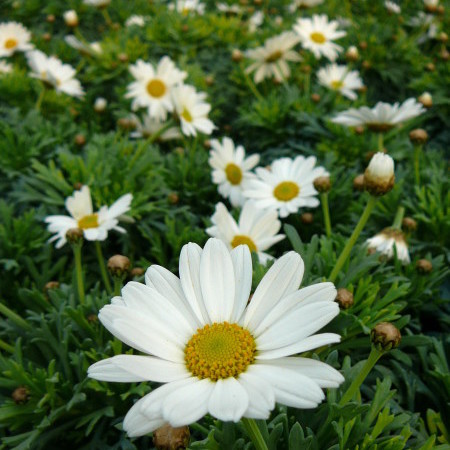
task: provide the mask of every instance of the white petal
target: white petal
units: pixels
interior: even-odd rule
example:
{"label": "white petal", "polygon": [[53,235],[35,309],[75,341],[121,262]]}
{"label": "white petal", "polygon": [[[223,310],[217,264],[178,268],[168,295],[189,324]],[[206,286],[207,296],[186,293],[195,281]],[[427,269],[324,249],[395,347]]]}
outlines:
{"label": "white petal", "polygon": [[235,299],[231,322],[239,322],[240,319],[248,301],[251,289],[252,281],[252,261],[250,252],[247,245],[240,245],[231,252],[232,261],[233,263],[236,286]]}
{"label": "white petal", "polygon": [[253,374],[252,369],[253,366],[249,366],[248,370],[240,375],[238,380],[246,390],[249,398],[249,405],[244,415],[246,417],[264,419],[268,418],[272,409],[275,407],[275,394],[270,384],[265,380]]}
{"label": "white petal", "polygon": [[248,407],[249,403],[249,398],[247,392],[241,384],[234,377],[230,377],[226,379],[219,379],[215,384],[214,389],[209,399],[208,406],[208,410],[211,415],[223,421],[229,421],[238,422],[241,418]]}

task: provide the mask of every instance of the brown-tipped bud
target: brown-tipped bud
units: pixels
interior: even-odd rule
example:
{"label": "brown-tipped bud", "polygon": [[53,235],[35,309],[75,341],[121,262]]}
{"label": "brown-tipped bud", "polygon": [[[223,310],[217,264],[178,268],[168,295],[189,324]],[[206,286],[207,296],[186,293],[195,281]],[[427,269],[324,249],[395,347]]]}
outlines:
{"label": "brown-tipped bud", "polygon": [[119,23],[116,22],[111,24],[111,28],[116,31],[118,31],[120,28],[121,27]]}
{"label": "brown-tipped bud", "polygon": [[424,274],[429,273],[432,271],[433,267],[431,261],[430,261],[426,259],[421,259],[416,262],[416,268],[419,273]]}
{"label": "brown-tipped bud", "polygon": [[379,152],[374,155],[364,173],[364,182],[365,188],[371,195],[376,196],[384,195],[391,191],[395,183],[394,166],[394,161],[389,155]]}
{"label": "brown-tipped bud", "polygon": [[360,87],[356,90],[361,94],[362,94],[366,93],[368,88],[366,88],[368,87],[364,85]]}
{"label": "brown-tipped bud", "polygon": [[44,33],[42,36],[42,38],[45,40],[43,41],[49,42],[51,40],[52,36],[50,33]]}
{"label": "brown-tipped bud", "polygon": [[173,205],[178,204],[179,200],[179,195],[175,192],[171,192],[170,194],[169,192],[167,199],[169,203]]}
{"label": "brown-tipped bud", "polygon": [[423,129],[414,129],[409,133],[409,137],[411,142],[416,145],[421,145],[425,143],[428,139],[428,136],[427,132]]}
{"label": "brown-tipped bud", "polygon": [[448,40],[448,34],[444,32],[440,32],[438,36],[438,40],[444,43],[446,43]]}
{"label": "brown-tipped bud", "polygon": [[203,144],[204,148],[206,149],[210,149],[211,147],[211,141],[208,139],[204,141]]}
{"label": "brown-tipped bud", "polygon": [[128,257],[121,255],[115,255],[110,257],[108,261],[107,266],[108,270],[112,277],[125,278],[129,274],[131,267],[131,263]]}
{"label": "brown-tipped bud", "polygon": [[402,221],[402,227],[405,231],[410,232],[415,231],[417,228],[417,223],[413,218],[409,217],[405,217]]}
{"label": "brown-tipped bud", "polygon": [[315,93],[314,93],[312,94],[311,95],[311,99],[314,103],[318,103],[321,99],[321,96],[319,94]]}
{"label": "brown-tipped bud", "polygon": [[184,156],[185,152],[185,149],[182,147],[176,147],[174,150],[175,153],[180,156]]}
{"label": "brown-tipped bud", "polygon": [[354,303],[354,298],[352,293],[348,290],[344,288],[340,288],[337,292],[336,300],[338,303],[341,309],[347,309],[351,307]]}
{"label": "brown-tipped bud", "polygon": [[81,190],[83,186],[83,183],[79,182],[75,182],[73,185],[74,190]]}
{"label": "brown-tipped bud", "polygon": [[139,277],[143,275],[144,275],[145,271],[146,270],[140,267],[134,267],[131,271],[130,273],[131,277]]}
{"label": "brown-tipped bud", "polygon": [[362,63],[362,68],[366,70],[370,69],[372,65],[370,61],[366,60],[365,59]]}
{"label": "brown-tipped bud", "polygon": [[232,61],[237,62],[238,62],[242,61],[244,56],[240,49],[233,49],[232,52],[231,57]]}
{"label": "brown-tipped bud", "polygon": [[387,351],[397,347],[400,343],[401,339],[401,334],[397,327],[392,324],[388,322],[381,322],[374,327],[371,331],[371,339],[374,346],[380,351]]}
{"label": "brown-tipped bud", "polygon": [[136,123],[134,120],[127,118],[121,118],[117,120],[117,126],[123,130],[128,131],[134,130],[136,127]]}
{"label": "brown-tipped bud", "polygon": [[63,17],[65,22],[68,27],[72,27],[73,28],[78,26],[79,22],[77,14],[75,10],[69,10],[65,12],[64,11]]}
{"label": "brown-tipped bud", "polygon": [[434,4],[425,4],[424,6],[426,11],[429,13],[437,13],[438,11],[438,5]]}
{"label": "brown-tipped bud", "polygon": [[306,212],[300,215],[301,222],[304,224],[312,224],[314,220],[314,217],[312,213]]}
{"label": "brown-tipped bud", "polygon": [[46,21],[49,23],[54,23],[55,21],[55,16],[53,14],[49,14],[48,16],[47,14]]}
{"label": "brown-tipped bud", "polygon": [[263,0],[253,0],[254,4],[258,6],[262,5],[263,4]]}
{"label": "brown-tipped bud", "polygon": [[445,13],[445,9],[444,5],[438,5],[437,12],[438,14],[443,15]]}
{"label": "brown-tipped bud", "polygon": [[180,427],[174,428],[167,424],[158,429],[153,432],[153,443],[157,450],[178,450],[185,449],[189,445],[190,435],[189,427],[187,426]]}
{"label": "brown-tipped bud", "polygon": [[30,392],[28,387],[24,386],[19,386],[21,387],[16,388],[11,395],[11,396],[13,400],[16,404],[23,404],[27,402],[30,397]]}
{"label": "brown-tipped bud", "polygon": [[325,193],[329,192],[331,188],[331,184],[330,177],[328,176],[320,176],[315,179],[313,183],[315,189],[320,193]]}
{"label": "brown-tipped bud", "polygon": [[353,181],[353,189],[357,191],[363,191],[364,189],[364,174],[360,174],[356,176]]}
{"label": "brown-tipped bud", "polygon": [[366,41],[361,41],[359,44],[359,48],[362,50],[366,50],[368,46],[368,45]]}
{"label": "brown-tipped bud", "polygon": [[80,147],[84,146],[86,143],[86,137],[82,134],[77,134],[74,139],[75,144]]}
{"label": "brown-tipped bud", "polygon": [[120,53],[118,56],[118,60],[123,63],[128,62],[129,58],[129,56],[125,53]]}
{"label": "brown-tipped bud", "polygon": [[425,66],[428,71],[433,72],[435,71],[435,64],[431,62],[429,63],[427,63],[426,66]]}
{"label": "brown-tipped bud", "polygon": [[362,135],[363,134],[365,130],[363,126],[356,126],[354,129],[355,133],[359,135]]}
{"label": "brown-tipped bud", "polygon": [[425,107],[427,108],[431,108],[433,104],[433,100],[431,94],[428,92],[424,92],[423,94],[418,97],[418,101]]}
{"label": "brown-tipped bud", "polygon": [[444,61],[448,61],[450,57],[450,54],[447,49],[443,48],[440,52],[439,54],[440,58]]}
{"label": "brown-tipped bud", "polygon": [[47,295],[48,295],[48,291],[59,288],[60,284],[58,281],[50,281],[46,283],[43,289],[44,294]]}
{"label": "brown-tipped bud", "polygon": [[98,316],[97,314],[89,314],[86,318],[89,323],[97,323],[99,321]]}
{"label": "brown-tipped bud", "polygon": [[72,228],[67,231],[65,236],[66,236],[67,241],[71,244],[78,245],[83,243],[84,238],[84,234],[82,229],[78,228]]}
{"label": "brown-tipped bud", "polygon": [[310,74],[312,70],[311,66],[309,65],[302,65],[301,67],[301,71],[306,74]]}
{"label": "brown-tipped bud", "polygon": [[205,77],[205,84],[208,86],[212,86],[214,84],[215,80],[213,76],[212,75],[208,75],[206,76]]}
{"label": "brown-tipped bud", "polygon": [[345,59],[346,57],[347,61],[354,62],[358,60],[359,58],[359,52],[356,46],[350,46],[347,50],[345,54]]}

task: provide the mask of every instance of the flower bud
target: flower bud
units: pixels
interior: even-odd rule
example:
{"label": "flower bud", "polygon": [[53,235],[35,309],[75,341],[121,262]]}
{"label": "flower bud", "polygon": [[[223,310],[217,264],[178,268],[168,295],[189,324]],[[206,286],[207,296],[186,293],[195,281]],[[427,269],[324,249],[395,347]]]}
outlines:
{"label": "flower bud", "polygon": [[321,99],[321,96],[319,94],[315,93],[314,93],[312,94],[311,95],[311,99],[314,103],[318,103]]}
{"label": "flower bud", "polygon": [[304,213],[302,213],[300,217],[302,223],[305,224],[309,224],[313,223],[314,219],[314,217],[312,213],[306,212]]}
{"label": "flower bud", "polygon": [[88,322],[92,324],[93,323],[97,323],[99,321],[98,316],[97,314],[89,314],[86,318]]}
{"label": "flower bud", "polygon": [[208,75],[206,76],[205,77],[205,84],[208,86],[212,86],[214,84],[215,80],[213,76],[212,75]]}
{"label": "flower bud", "polygon": [[30,396],[30,392],[28,387],[24,386],[19,386],[21,387],[16,388],[11,395],[11,396],[13,400],[16,404],[23,404],[27,402]]}
{"label": "flower bud", "polygon": [[123,130],[127,131],[134,130],[136,127],[136,123],[134,120],[127,118],[121,118],[117,120],[117,126]]}
{"label": "flower bud", "polygon": [[425,259],[421,259],[416,262],[416,268],[419,273],[424,274],[429,273],[431,272],[433,268],[432,264],[429,260]]}
{"label": "flower bud", "polygon": [[365,188],[371,195],[380,196],[385,194],[392,190],[395,181],[394,168],[394,161],[389,155],[379,152],[374,155],[364,173],[364,182]]}
{"label": "flower bud", "polygon": [[353,189],[357,191],[364,191],[364,174],[360,174],[356,176],[353,181]]}
{"label": "flower bud", "polygon": [[366,50],[368,46],[368,45],[366,41],[363,41],[359,42],[359,48],[362,50]]}
{"label": "flower bud", "polygon": [[417,223],[413,218],[409,217],[405,217],[402,221],[402,228],[406,231],[411,232],[416,230],[417,228]]}
{"label": "flower bud", "polygon": [[184,449],[188,446],[190,438],[190,432],[188,426],[179,427],[175,428],[168,424],[156,429],[153,433],[153,443],[157,450],[173,450]]}
{"label": "flower bud", "polygon": [[244,55],[243,54],[239,49],[233,49],[232,52],[231,57],[233,62],[238,62],[242,61]]}
{"label": "flower bud", "polygon": [[364,132],[364,127],[362,126],[356,126],[354,129],[355,133],[359,135],[363,134]]}
{"label": "flower bud", "polygon": [[337,301],[341,309],[346,309],[350,308],[353,304],[354,302],[354,298],[352,293],[348,290],[344,288],[341,288],[337,290],[336,302]]}
{"label": "flower bud", "polygon": [[119,61],[123,63],[128,62],[129,58],[128,54],[124,53],[120,53],[119,55],[118,53],[118,57]]}
{"label": "flower bud", "polygon": [[448,34],[444,32],[441,32],[438,36],[438,40],[442,42],[442,43],[446,43],[448,40]]}
{"label": "flower bud", "polygon": [[345,59],[346,57],[347,61],[354,62],[358,60],[359,58],[359,52],[356,46],[350,46],[347,50],[345,54]]}
{"label": "flower bud", "polygon": [[55,21],[55,16],[53,14],[49,14],[48,16],[47,14],[46,21],[49,23],[54,23]]}
{"label": "flower bud", "polygon": [[173,205],[177,204],[179,201],[179,197],[177,193],[176,192],[173,192],[169,193],[167,198],[169,203]]}
{"label": "flower bud", "polygon": [[431,94],[428,92],[424,92],[423,94],[418,97],[418,101],[425,107],[427,108],[431,108],[433,104],[433,100]]}
{"label": "flower bud", "polygon": [[423,129],[414,129],[409,133],[409,137],[411,142],[416,145],[421,145],[425,143],[428,139],[428,136],[427,132]]}
{"label": "flower bud", "polygon": [[431,62],[426,64],[426,69],[431,72],[434,72],[435,70],[435,64]]}
{"label": "flower bud", "polygon": [[94,108],[95,112],[100,113],[104,112],[106,109],[107,105],[107,101],[106,99],[102,97],[97,97],[94,104]]}
{"label": "flower bud", "polygon": [[331,188],[330,176],[320,176],[315,179],[313,183],[315,189],[320,193],[327,193]]}
{"label": "flower bud", "polygon": [[65,22],[67,26],[71,27],[75,27],[78,26],[79,22],[77,14],[75,10],[69,10],[65,12],[64,11],[63,17]]}
{"label": "flower bud", "polygon": [[46,283],[43,289],[44,294],[47,296],[49,291],[55,289],[59,288],[60,284],[58,281],[50,281]]}
{"label": "flower bud", "polygon": [[131,271],[130,273],[131,277],[139,277],[143,275],[144,275],[145,271],[146,270],[140,267],[134,267]]}
{"label": "flower bud", "polygon": [[70,228],[66,233],[66,238],[69,243],[74,245],[78,245],[83,243],[84,238],[84,234],[82,229],[78,228]]}
{"label": "flower bud", "polygon": [[43,40],[47,42],[48,42],[52,39],[52,35],[49,33],[44,33],[42,36]]}
{"label": "flower bud", "polygon": [[131,263],[128,257],[121,255],[115,255],[108,259],[107,266],[108,270],[112,277],[125,278],[129,274],[131,267]]}
{"label": "flower bud", "polygon": [[86,143],[86,137],[82,134],[77,134],[74,139],[75,144],[80,147],[84,146]]}
{"label": "flower bud", "polygon": [[392,349],[398,347],[401,340],[401,334],[397,327],[392,324],[388,322],[381,322],[374,327],[371,331],[371,340],[374,346],[380,351],[387,351]]}

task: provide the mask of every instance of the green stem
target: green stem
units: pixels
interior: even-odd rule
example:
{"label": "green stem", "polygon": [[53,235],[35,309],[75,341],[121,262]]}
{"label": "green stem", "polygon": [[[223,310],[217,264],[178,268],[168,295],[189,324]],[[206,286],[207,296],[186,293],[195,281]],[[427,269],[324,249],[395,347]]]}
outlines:
{"label": "green stem", "polygon": [[346,244],[338,259],[334,268],[329,277],[329,281],[334,282],[336,279],[342,267],[346,261],[354,245],[366,223],[369,218],[372,211],[376,204],[377,198],[373,196],[370,196],[362,215],[352,234]]}
{"label": "green stem", "polygon": [[80,304],[84,305],[85,301],[85,294],[84,290],[83,277],[81,259],[81,250],[82,246],[80,245],[73,245],[73,248],[75,263],[77,282],[78,292]]}
{"label": "green stem", "polygon": [[250,77],[243,67],[241,65],[241,69],[247,84],[250,89],[257,99],[258,100],[263,100],[263,97],[257,89],[255,85]]}
{"label": "green stem", "polygon": [[0,313],[1,313],[8,318],[14,323],[19,326],[19,327],[27,330],[31,328],[31,325],[25,320],[16,313],[7,307],[7,306],[2,303],[0,303]]}
{"label": "green stem", "polygon": [[331,237],[331,224],[329,212],[328,195],[328,193],[321,193],[320,196],[321,196],[321,200],[324,219],[326,232],[327,237]]}
{"label": "green stem", "polygon": [[112,21],[108,12],[106,8],[102,8],[101,11],[107,25],[111,27]]}
{"label": "green stem", "polygon": [[123,283],[122,279],[119,277],[114,277],[114,295],[116,296],[120,296]]}
{"label": "green stem", "polygon": [[422,148],[422,146],[420,145],[416,145],[414,149],[414,164],[415,178],[415,182],[417,186],[420,186],[420,169],[419,171],[420,165],[420,156]]}
{"label": "green stem", "polygon": [[14,352],[14,347],[8,344],[1,339],[0,340],[0,349],[2,349],[8,352],[13,354]]}
{"label": "green stem", "polygon": [[306,73],[304,77],[304,91],[305,97],[309,97],[310,93],[310,74],[308,73]]}
{"label": "green stem", "polygon": [[392,227],[392,228],[401,229],[401,226],[405,211],[405,208],[401,206],[397,209],[397,210]]}
{"label": "green stem", "polygon": [[38,111],[40,111],[40,108],[45,95],[45,91],[46,91],[45,87],[43,87],[39,95],[35,105],[35,109]]}
{"label": "green stem", "polygon": [[382,356],[383,352],[378,350],[373,346],[368,358],[364,364],[363,368],[359,371],[356,377],[351,384],[340,400],[338,405],[343,406],[352,399],[378,360]]}
{"label": "green stem", "polygon": [[102,251],[100,241],[95,241],[96,252],[100,269],[102,278],[108,294],[112,294],[112,289],[111,285],[106,268]]}
{"label": "green stem", "polygon": [[382,132],[379,132],[378,135],[378,150],[379,152],[383,152],[384,150],[384,136]]}
{"label": "green stem", "polygon": [[261,432],[254,419],[242,418],[241,421],[247,433],[251,439],[254,446],[256,450],[268,450],[268,447],[261,433]]}

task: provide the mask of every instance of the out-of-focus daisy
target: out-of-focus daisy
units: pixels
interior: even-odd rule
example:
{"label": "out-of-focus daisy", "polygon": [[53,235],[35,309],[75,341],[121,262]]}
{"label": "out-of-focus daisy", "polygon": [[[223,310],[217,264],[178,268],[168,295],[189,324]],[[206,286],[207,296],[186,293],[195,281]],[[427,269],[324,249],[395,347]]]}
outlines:
{"label": "out-of-focus daisy", "polygon": [[92,56],[96,56],[101,55],[102,51],[100,43],[96,42],[90,43],[86,43],[79,40],[76,36],[72,35],[67,35],[64,39],[67,44],[71,47],[83,54]]}
{"label": "out-of-focus daisy", "polygon": [[152,381],[164,384],[136,402],[124,418],[123,427],[129,436],[142,436],[166,424],[176,428],[195,422],[208,413],[219,420],[238,422],[242,417],[266,420],[277,403],[297,408],[314,408],[325,398],[322,388],[338,387],[344,380],[341,374],[324,362],[292,355],[340,341],[339,335],[330,333],[314,334],[340,313],[335,301],[336,289],[332,283],[321,283],[298,290],[304,271],[303,261],[297,253],[289,252],[274,263],[259,284],[247,306],[252,282],[252,264],[248,246],[239,246],[230,252],[221,240],[210,238],[203,249],[192,242],[184,246],[180,257],[179,278],[160,266],[151,266],[146,272],[144,284],[131,281],[122,289],[121,296],[114,297],[110,305],[103,306],[98,319],[112,334],[145,355],[118,355],[95,363],[87,370],[90,378],[112,382],[131,382]]}
{"label": "out-of-focus daisy", "polygon": [[46,217],[45,221],[48,225],[48,230],[55,234],[48,242],[56,241],[56,248],[62,247],[66,242],[66,234],[69,229],[76,228],[82,229],[85,239],[91,241],[102,241],[106,239],[110,230],[114,230],[123,233],[127,232],[123,228],[118,226],[118,218],[130,210],[130,206],[132,199],[132,194],[125,194],[109,207],[103,206],[96,212],[93,211],[92,201],[89,188],[88,186],[83,186],[80,191],[75,191],[73,195],[67,198],[65,204],[70,216],[56,215]]}
{"label": "out-of-focus daisy", "polygon": [[317,207],[320,201],[315,197],[318,193],[312,184],[317,177],[329,175],[323,167],[314,167],[316,163],[316,158],[312,156],[305,158],[299,155],[295,159],[283,158],[274,161],[271,165],[269,170],[264,168],[257,168],[256,171],[257,178],[250,179],[244,192],[244,196],[255,200],[256,206],[262,209],[273,209],[278,210],[279,215],[282,219],[293,213],[297,212],[299,208],[306,207]]}
{"label": "out-of-focus daisy", "polygon": [[135,64],[130,66],[129,70],[136,80],[128,86],[128,91],[125,97],[133,99],[132,105],[132,109],[136,110],[141,107],[148,108],[148,112],[151,117],[160,120],[165,120],[167,116],[167,112],[173,111],[173,104],[171,94],[173,87],[181,83],[187,76],[186,72],[179,70],[168,56],[164,56],[159,62],[155,70],[152,64],[139,60]]}
{"label": "out-of-focus daisy", "polygon": [[368,245],[369,250],[380,252],[383,255],[390,259],[394,256],[394,245],[396,248],[398,259],[404,264],[410,264],[410,257],[405,237],[401,230],[394,228],[386,228],[382,231],[366,241]]}
{"label": "out-of-focus daisy", "polygon": [[22,24],[15,22],[7,22],[5,23],[0,23],[0,57],[6,57],[11,56],[14,52],[19,51],[25,52],[30,50],[34,47],[30,42],[31,36],[30,32]]}
{"label": "out-of-focus daisy", "polygon": [[432,13],[436,12],[439,4],[439,0],[423,0],[424,6],[427,11]]}
{"label": "out-of-focus daisy", "polygon": [[346,35],[346,32],[337,30],[339,25],[337,21],[329,21],[327,15],[313,15],[313,18],[301,18],[297,20],[294,30],[300,37],[303,47],[311,51],[314,55],[318,59],[324,56],[333,62],[337,58],[340,51],[342,51],[342,47],[333,42],[336,39],[338,39]]}
{"label": "out-of-focus daisy", "polygon": [[134,26],[143,27],[145,24],[145,19],[143,16],[139,15],[132,15],[126,20],[125,25],[125,26],[129,27]]}
{"label": "out-of-focus daisy", "polygon": [[331,89],[339,92],[344,96],[352,100],[357,98],[355,91],[361,88],[363,84],[358,71],[354,70],[350,72],[347,66],[339,65],[333,63],[320,69],[317,73],[319,83]]}
{"label": "out-of-focus daisy", "polygon": [[277,234],[281,227],[281,223],[275,210],[265,210],[257,208],[253,201],[245,201],[237,223],[233,217],[228,211],[224,204],[220,203],[216,205],[215,212],[211,218],[213,226],[205,230],[209,235],[220,239],[225,242],[229,249],[233,249],[239,245],[247,245],[251,252],[256,252],[261,263],[264,264],[273,257],[263,252],[286,237],[282,234]]}
{"label": "out-of-focus daisy", "polygon": [[254,77],[255,83],[259,83],[266,78],[270,78],[274,77],[276,81],[282,82],[290,76],[290,69],[287,61],[297,62],[302,60],[300,55],[292,49],[299,41],[299,37],[291,32],[285,32],[280,35],[270,38],[265,41],[264,46],[245,51],[245,55],[249,58],[256,61],[246,69],[246,73],[250,73],[255,72]]}
{"label": "out-of-focus daisy", "polygon": [[259,162],[259,155],[255,154],[245,158],[245,148],[239,144],[236,148],[231,138],[224,137],[221,144],[217,139],[211,140],[211,148],[209,159],[209,165],[213,168],[212,175],[212,179],[213,183],[218,184],[218,191],[223,197],[228,198],[233,206],[243,206],[245,199],[243,195],[243,191],[249,179],[254,175],[250,172]]}
{"label": "out-of-focus daisy", "polygon": [[435,16],[431,14],[427,14],[421,10],[417,15],[417,16],[410,19],[409,25],[416,27],[423,28],[425,32],[423,35],[421,35],[417,41],[418,43],[422,43],[430,39],[436,38],[439,29]]}
{"label": "out-of-focus daisy", "polygon": [[316,6],[323,3],[324,0],[295,0],[290,4],[289,9],[290,12],[294,12],[298,9],[301,8],[308,8]]}
{"label": "out-of-focus daisy", "polygon": [[238,4],[234,4],[230,5],[226,3],[218,3],[216,7],[220,12],[231,15],[236,15],[241,13],[242,9]]}
{"label": "out-of-focus daisy", "polygon": [[57,92],[62,92],[70,96],[77,97],[82,97],[84,92],[80,83],[75,77],[76,72],[71,65],[62,63],[58,58],[52,56],[48,57],[42,52],[38,50],[34,50],[27,53],[27,60],[29,65],[32,70],[31,77],[33,77],[41,80],[48,85],[52,86]]}
{"label": "out-of-focus daisy", "polygon": [[[130,135],[131,137],[136,138],[146,138],[150,137],[162,129],[166,124],[155,119],[151,117],[147,114],[144,114],[141,121],[138,116],[134,115],[131,116],[131,119],[134,123],[136,127],[134,131]],[[179,139],[183,136],[180,132],[179,128],[174,126],[169,128],[160,135],[159,139],[163,141],[177,139]]]}
{"label": "out-of-focus daisy", "polygon": [[174,3],[169,4],[168,8],[171,10],[175,10],[184,15],[188,15],[191,12],[195,12],[203,16],[205,8],[205,5],[198,0],[178,0]]}
{"label": "out-of-focus daisy", "polygon": [[189,136],[196,136],[198,131],[209,135],[216,128],[212,121],[208,119],[207,116],[211,108],[210,104],[205,102],[206,94],[201,92],[197,92],[194,87],[187,85],[182,85],[180,86],[176,86],[172,91],[172,100],[174,105],[174,109],[180,121],[181,129],[184,135]]}
{"label": "out-of-focus daisy", "polygon": [[83,0],[83,3],[87,5],[93,6],[99,8],[103,8],[109,5],[111,1],[112,0]]}
{"label": "out-of-focus daisy", "polygon": [[7,61],[0,60],[0,74],[10,73],[13,71],[13,67],[12,64],[5,62]]}
{"label": "out-of-focus daisy", "polygon": [[423,105],[417,102],[415,98],[410,98],[400,105],[398,102],[392,105],[382,102],[378,102],[373,109],[366,106],[361,107],[357,109],[353,108],[342,112],[332,119],[332,122],[351,127],[356,126],[367,126],[370,130],[380,132],[387,131],[397,125],[413,118],[425,112]]}
{"label": "out-of-focus daisy", "polygon": [[397,3],[387,0],[384,3],[385,8],[391,13],[394,14],[400,14],[401,12],[401,8]]}
{"label": "out-of-focus daisy", "polygon": [[71,27],[75,27],[78,26],[79,22],[78,16],[76,11],[74,10],[68,10],[63,13],[63,17],[65,22],[67,26]]}
{"label": "out-of-focus daisy", "polygon": [[252,34],[253,33],[261,26],[264,21],[264,13],[261,11],[257,11],[249,18],[248,22],[249,30]]}

